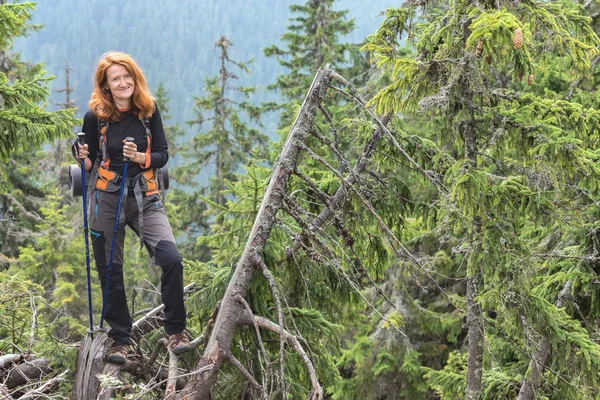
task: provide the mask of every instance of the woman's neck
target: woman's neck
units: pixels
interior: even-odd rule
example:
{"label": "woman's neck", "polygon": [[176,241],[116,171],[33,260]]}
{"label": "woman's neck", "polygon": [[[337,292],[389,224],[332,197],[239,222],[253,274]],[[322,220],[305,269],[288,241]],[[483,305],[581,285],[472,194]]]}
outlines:
{"label": "woman's neck", "polygon": [[124,103],[115,102],[115,105],[117,109],[122,110],[126,110],[130,108],[130,102]]}

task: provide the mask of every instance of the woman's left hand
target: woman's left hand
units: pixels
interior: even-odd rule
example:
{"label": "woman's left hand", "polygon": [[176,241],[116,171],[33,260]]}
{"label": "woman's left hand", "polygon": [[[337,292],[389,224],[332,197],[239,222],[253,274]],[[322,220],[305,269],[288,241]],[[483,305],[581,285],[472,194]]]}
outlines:
{"label": "woman's left hand", "polygon": [[131,161],[140,163],[140,153],[137,152],[137,145],[133,142],[128,142],[124,140],[123,152],[123,156],[127,158]]}

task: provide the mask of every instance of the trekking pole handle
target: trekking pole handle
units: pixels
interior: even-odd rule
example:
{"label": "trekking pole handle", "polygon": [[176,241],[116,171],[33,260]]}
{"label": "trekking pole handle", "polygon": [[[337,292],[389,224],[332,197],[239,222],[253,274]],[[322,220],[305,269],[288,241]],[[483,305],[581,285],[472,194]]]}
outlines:
{"label": "trekking pole handle", "polygon": [[[134,142],[134,138],[132,137],[126,137],[125,141],[126,140],[128,142]],[[125,162],[129,162],[131,160],[127,157],[123,157],[123,159]]]}
{"label": "trekking pole handle", "polygon": [[85,145],[85,134],[84,132],[81,132],[77,133],[77,140],[78,142],[81,146]]}

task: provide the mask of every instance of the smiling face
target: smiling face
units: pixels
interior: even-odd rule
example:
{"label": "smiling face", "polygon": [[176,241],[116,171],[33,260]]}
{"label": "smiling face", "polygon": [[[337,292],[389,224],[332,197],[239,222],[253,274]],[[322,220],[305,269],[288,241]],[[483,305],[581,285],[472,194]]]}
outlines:
{"label": "smiling face", "polygon": [[118,64],[114,64],[106,69],[106,84],[109,90],[111,91],[115,105],[119,108],[128,108],[130,104],[130,100],[135,88],[135,83],[133,78],[126,68],[122,65]]}

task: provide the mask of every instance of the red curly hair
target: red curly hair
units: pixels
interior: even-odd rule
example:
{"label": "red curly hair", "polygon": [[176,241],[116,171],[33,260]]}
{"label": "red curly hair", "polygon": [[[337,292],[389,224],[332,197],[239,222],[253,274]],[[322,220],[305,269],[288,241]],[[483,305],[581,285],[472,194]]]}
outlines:
{"label": "red curly hair", "polygon": [[107,80],[106,71],[111,65],[118,64],[126,68],[129,73],[133,78],[135,86],[133,95],[131,99],[131,111],[141,119],[151,117],[155,108],[154,98],[151,94],[147,84],[146,79],[141,69],[131,56],[122,52],[111,51],[103,54],[98,62],[94,78],[94,88],[88,106],[97,117],[110,122],[115,122],[120,120],[120,112],[116,109],[111,91],[106,89],[107,85]]}

